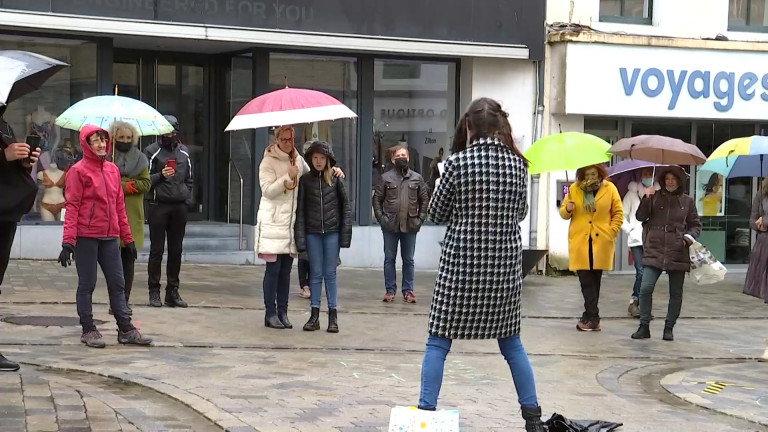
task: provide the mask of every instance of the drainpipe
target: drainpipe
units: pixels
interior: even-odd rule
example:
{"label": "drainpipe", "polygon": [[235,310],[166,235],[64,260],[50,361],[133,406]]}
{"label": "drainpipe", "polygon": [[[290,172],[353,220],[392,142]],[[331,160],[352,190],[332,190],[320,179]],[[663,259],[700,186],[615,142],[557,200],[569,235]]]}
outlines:
{"label": "drainpipe", "polygon": [[[537,240],[538,235],[537,224],[538,218],[540,175],[531,175],[531,200],[529,216],[530,223],[529,234],[529,248],[533,249],[537,248],[538,241]],[[543,114],[544,110],[543,99],[544,72],[543,61],[538,61],[535,63],[536,71],[536,83],[537,87],[536,100],[537,105],[534,120],[533,142],[541,138],[543,125]]]}

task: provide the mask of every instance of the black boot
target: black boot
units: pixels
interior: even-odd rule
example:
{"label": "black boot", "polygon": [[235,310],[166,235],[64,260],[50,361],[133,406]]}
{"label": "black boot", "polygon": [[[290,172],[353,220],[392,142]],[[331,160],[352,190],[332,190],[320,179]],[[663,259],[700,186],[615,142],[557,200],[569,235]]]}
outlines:
{"label": "black boot", "polygon": [[329,321],[328,324],[327,332],[332,333],[338,333],[339,331],[337,319],[337,309],[333,308],[330,308],[328,312]]}
{"label": "black boot", "polygon": [[181,298],[178,292],[178,288],[166,288],[165,305],[169,307],[174,307],[187,308],[188,306],[186,302]]}
{"label": "black boot", "polygon": [[267,315],[265,318],[265,326],[271,328],[280,329],[284,329],[285,327],[276,315]]}
{"label": "black boot", "polygon": [[543,424],[541,420],[541,408],[538,406],[522,406],[521,409],[522,417],[526,420],[525,427],[525,432],[546,432]]}
{"label": "black boot", "polygon": [[665,326],[663,333],[663,340],[668,341],[673,341],[674,339],[673,332],[673,328],[668,326]]}
{"label": "black boot", "polygon": [[637,331],[631,335],[632,340],[633,339],[641,339],[650,338],[651,336],[650,332],[649,325],[645,324],[640,324],[640,325]]}
{"label": "black boot", "polygon": [[287,311],[278,311],[278,315],[277,315],[279,320],[283,325],[286,329],[292,329],[293,327],[287,316]]}
{"label": "black boot", "polygon": [[311,315],[307,323],[303,327],[303,331],[315,331],[320,329],[319,320],[319,308],[315,307],[311,307]]}
{"label": "black boot", "polygon": [[150,291],[149,296],[149,302],[150,306],[155,307],[162,307],[162,302],[160,298],[160,294],[159,291]]}

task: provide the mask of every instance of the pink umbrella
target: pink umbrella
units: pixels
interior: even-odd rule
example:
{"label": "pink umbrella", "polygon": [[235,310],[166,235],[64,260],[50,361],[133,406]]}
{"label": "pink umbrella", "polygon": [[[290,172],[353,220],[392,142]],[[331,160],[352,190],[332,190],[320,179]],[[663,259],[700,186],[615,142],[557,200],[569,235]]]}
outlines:
{"label": "pink umbrella", "polygon": [[228,131],[315,122],[319,121],[334,120],[341,118],[357,118],[356,114],[346,106],[336,99],[322,92],[307,89],[285,88],[256,97],[244,106],[231,121],[225,130]]}

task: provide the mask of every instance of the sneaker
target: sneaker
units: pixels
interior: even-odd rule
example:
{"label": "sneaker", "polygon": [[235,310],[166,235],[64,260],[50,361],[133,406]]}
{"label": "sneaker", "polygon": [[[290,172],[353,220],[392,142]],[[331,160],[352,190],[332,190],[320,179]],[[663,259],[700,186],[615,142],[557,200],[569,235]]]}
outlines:
{"label": "sneaker", "polygon": [[640,314],[639,307],[639,300],[633,297],[630,301],[628,308],[628,312],[629,316],[636,318],[639,318]]}
{"label": "sneaker", "polygon": [[391,292],[387,291],[389,292],[386,292],[382,300],[384,302],[391,302],[394,300],[395,294],[396,293]]}
{"label": "sneaker", "polygon": [[146,346],[152,344],[152,339],[142,336],[140,332],[136,329],[127,332],[123,332],[118,330],[118,335],[117,339],[120,344],[129,344]]}
{"label": "sneaker", "polygon": [[403,301],[406,303],[415,303],[417,302],[415,297],[412,291],[407,291],[403,296]]}
{"label": "sneaker", "polygon": [[7,359],[4,356],[0,355],[0,371],[5,371],[10,372],[19,370],[20,368],[19,364],[18,364]]}
{"label": "sneaker", "polygon": [[577,330],[582,331],[600,331],[600,325],[599,321],[593,321],[595,320],[587,321],[582,321],[580,320],[577,324],[576,326]]}
{"label": "sneaker", "polygon": [[93,331],[86,332],[81,335],[80,342],[85,343],[88,347],[97,348],[104,348],[106,344],[105,343],[102,336],[98,330],[91,330]]}
{"label": "sneaker", "polygon": [[299,294],[299,297],[307,299],[311,298],[310,297],[310,288],[307,286],[303,286],[305,287],[301,287],[301,290]]}

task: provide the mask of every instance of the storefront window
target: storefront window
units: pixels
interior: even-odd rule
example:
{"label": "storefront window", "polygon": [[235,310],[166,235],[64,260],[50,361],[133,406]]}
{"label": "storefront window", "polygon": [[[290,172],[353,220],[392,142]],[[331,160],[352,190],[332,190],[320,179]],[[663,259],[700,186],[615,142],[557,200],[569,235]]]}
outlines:
{"label": "storefront window", "polygon": [[[311,89],[327,93],[343,103],[356,113],[358,109],[357,68],[356,59],[340,57],[297,55],[274,53],[270,55],[270,77],[269,81],[271,90],[283,89],[286,80],[290,87]],[[307,143],[314,140],[326,141],[332,146],[338,165],[344,172],[355,219],[358,193],[357,162],[358,157],[357,146],[357,122],[353,119],[341,119],[339,120],[300,124],[295,125],[295,143],[298,151],[303,152]]]}
{"label": "storefront window", "polygon": [[31,176],[39,183],[38,196],[31,211],[23,217],[22,221],[61,222],[61,209],[64,201],[63,188],[65,173],[83,155],[80,149],[78,132],[60,128],[53,123],[58,115],[79,100],[96,95],[97,91],[96,71],[97,57],[96,43],[78,40],[2,35],[0,39],[0,50],[21,50],[34,52],[66,62],[72,66],[63,69],[50,78],[42,87],[9,104],[4,118],[12,127],[18,140],[24,142],[26,135],[39,135],[42,154],[39,162],[33,167]]}
{"label": "storefront window", "polygon": [[456,101],[455,77],[456,69],[455,63],[406,61],[400,60],[376,60],[374,68],[374,98],[373,187],[381,181],[381,174],[392,168],[390,149],[398,145],[405,145],[409,150],[411,169],[421,174],[432,191],[438,173],[437,164],[448,157],[456,121],[455,107]]}
{"label": "storefront window", "polygon": [[[747,264],[751,247],[751,232],[749,226],[749,219],[753,189],[753,178],[737,178],[725,179],[720,175],[708,172],[702,172],[697,169],[691,179],[692,184],[691,192],[696,202],[703,227],[699,241],[708,247],[717,258],[728,264]],[[707,157],[715,148],[732,138],[746,137],[754,135],[755,125],[750,123],[697,122],[696,127],[696,144]]]}

